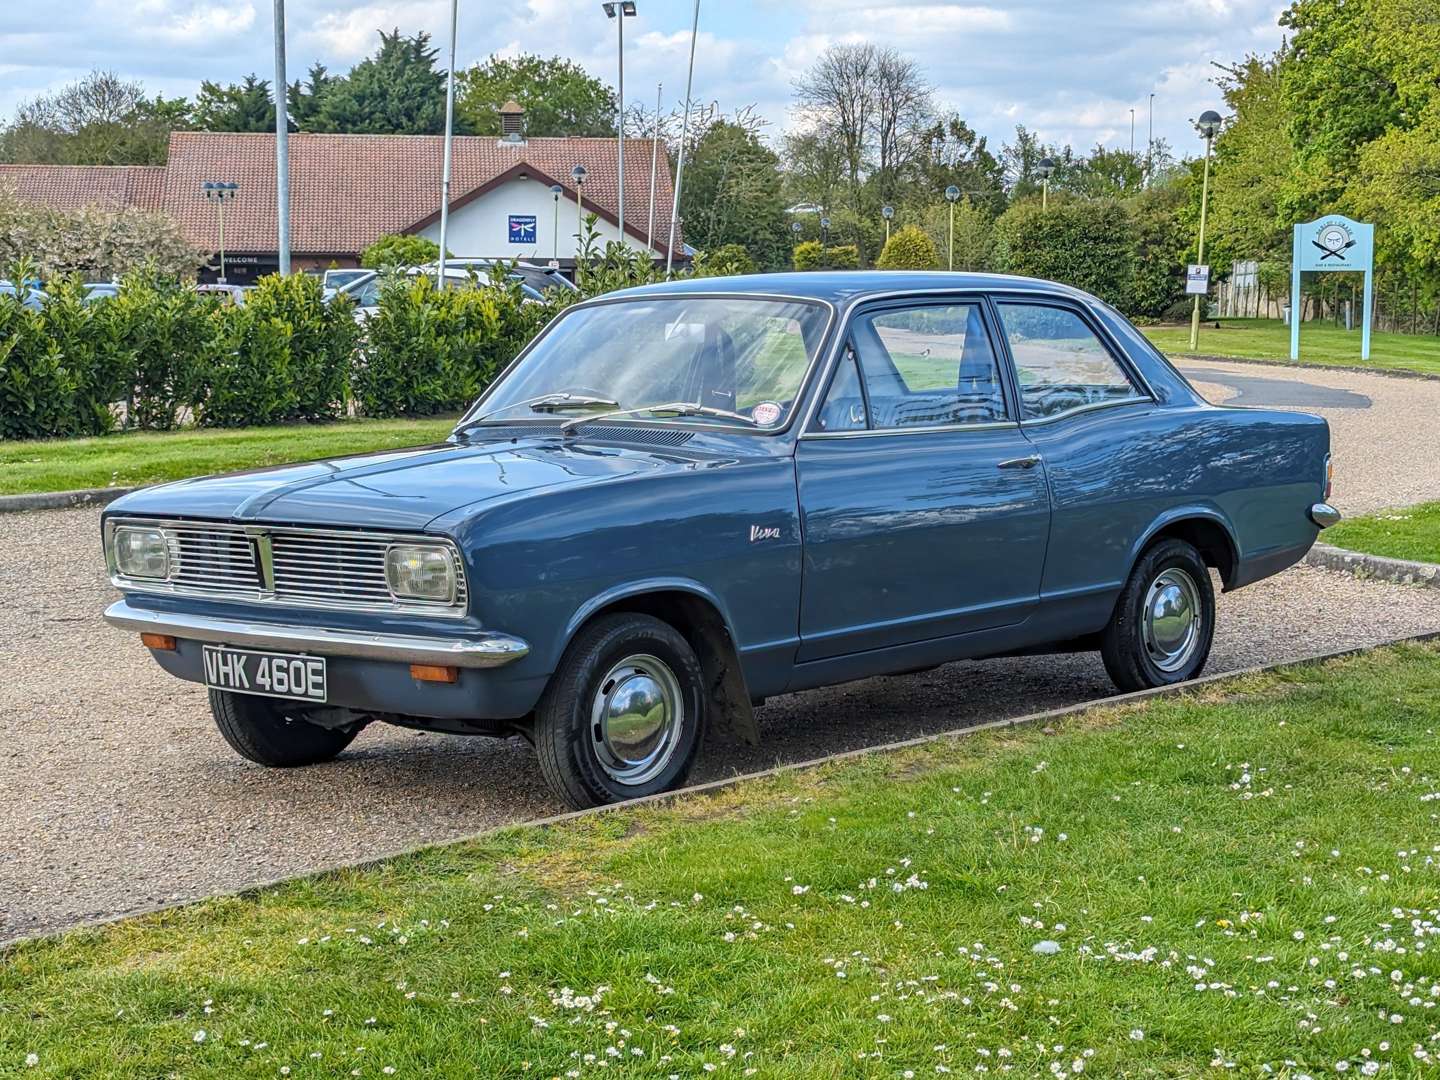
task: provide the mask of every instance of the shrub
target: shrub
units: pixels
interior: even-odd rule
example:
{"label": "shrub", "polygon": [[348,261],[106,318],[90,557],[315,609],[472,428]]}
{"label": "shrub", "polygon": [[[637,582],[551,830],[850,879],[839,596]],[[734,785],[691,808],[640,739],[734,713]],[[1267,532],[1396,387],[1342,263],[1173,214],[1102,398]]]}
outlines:
{"label": "shrub", "polygon": [[366,324],[366,340],[352,375],[355,398],[368,416],[428,415],[456,410],[476,398],[552,309],[547,304],[522,304],[518,287],[508,281],[479,284],[474,288],[437,289],[430,277],[401,278],[396,276],[381,286],[378,309]]}
{"label": "shrub", "polygon": [[758,267],[743,244],[734,243],[720,246],[712,251],[698,253],[695,259],[694,276],[698,277],[721,276],[731,276],[756,273]]}
{"label": "shrub", "polygon": [[1041,209],[1041,203],[1032,199],[1013,204],[995,223],[995,261],[1000,271],[1062,282],[1090,292],[1123,310],[1130,296],[1134,246],[1134,235],[1131,222],[1122,205],[1110,199],[1050,201],[1048,209]]}
{"label": "shrub", "polygon": [[938,255],[934,243],[926,233],[916,226],[908,225],[896,231],[886,243],[876,264],[878,268],[888,270],[930,270],[938,266]]}
{"label": "shrub", "polygon": [[95,307],[96,315],[110,321],[122,382],[125,405],[125,426],[152,429],[170,429],[182,421],[184,411],[202,397],[209,359],[214,355],[222,321],[236,309],[197,292],[173,278],[152,270],[125,276],[117,297]]}
{"label": "shrub", "polygon": [[147,266],[158,267],[173,275],[190,277],[205,260],[205,254],[192,246],[185,238],[176,220],[163,213],[128,208],[118,209],[101,206],[89,206],[74,210],[60,210],[23,201],[0,185],[0,267],[22,257],[33,260],[38,273],[47,280],[75,272],[91,280],[113,278]]}
{"label": "shrub", "polygon": [[361,253],[360,266],[371,269],[380,269],[386,267],[408,267],[428,264],[438,260],[439,248],[437,243],[419,235],[409,234],[383,234]]}
{"label": "shrub", "polygon": [[823,270],[840,270],[857,269],[859,265],[859,250],[855,244],[825,247],[818,241],[805,241],[795,246],[793,254],[795,269],[804,271]]}
{"label": "shrub", "polygon": [[797,271],[812,271],[822,269],[825,251],[820,241],[810,240],[802,242],[794,247],[792,256],[794,267]]}

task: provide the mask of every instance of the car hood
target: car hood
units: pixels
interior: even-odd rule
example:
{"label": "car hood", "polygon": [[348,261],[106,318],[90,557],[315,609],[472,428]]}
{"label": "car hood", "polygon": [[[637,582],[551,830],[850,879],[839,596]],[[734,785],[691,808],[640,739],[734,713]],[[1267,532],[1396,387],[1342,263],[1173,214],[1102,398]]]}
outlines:
{"label": "car hood", "polygon": [[717,463],[713,454],[681,450],[607,445],[539,438],[483,444],[442,444],[187,480],[135,492],[112,504],[111,512],[160,517],[203,518],[310,525],[363,525],[376,529],[421,530],[441,515],[546,489],[604,482],[631,476]]}

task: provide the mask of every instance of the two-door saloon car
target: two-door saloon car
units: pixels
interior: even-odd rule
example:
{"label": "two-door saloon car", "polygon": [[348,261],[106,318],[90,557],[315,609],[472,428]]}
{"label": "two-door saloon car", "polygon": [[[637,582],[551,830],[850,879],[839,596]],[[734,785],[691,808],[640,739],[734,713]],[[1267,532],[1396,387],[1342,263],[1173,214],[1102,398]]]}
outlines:
{"label": "two-door saloon car", "polygon": [[773,695],[964,659],[1053,650],[1097,650],[1116,686],[1129,690],[1189,680],[1204,667],[1216,624],[1212,571],[1228,591],[1295,564],[1329,523],[1329,428],[1314,415],[1210,406],[1117,311],[1084,293],[1045,281],[961,273],[789,273],[673,282],[623,291],[568,308],[524,350],[438,445],[192,480],[141,490],[113,503],[102,519],[105,557],[122,598],[105,613],[111,624],[139,634],[166,671],[206,685],[217,727],[238,753],[267,766],[299,766],[334,759],[369,722],[530,740],[547,781],[569,805],[584,806],[667,790],[684,782],[709,724],[757,738],[753,705]]}

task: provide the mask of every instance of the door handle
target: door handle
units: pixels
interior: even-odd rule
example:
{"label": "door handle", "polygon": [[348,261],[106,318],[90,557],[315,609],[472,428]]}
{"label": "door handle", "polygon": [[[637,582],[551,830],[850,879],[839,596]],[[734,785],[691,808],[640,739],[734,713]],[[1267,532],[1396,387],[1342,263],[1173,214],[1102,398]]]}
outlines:
{"label": "door handle", "polygon": [[1005,460],[998,463],[998,468],[1003,469],[1031,469],[1040,463],[1042,459],[1039,454],[1032,454],[1028,456]]}

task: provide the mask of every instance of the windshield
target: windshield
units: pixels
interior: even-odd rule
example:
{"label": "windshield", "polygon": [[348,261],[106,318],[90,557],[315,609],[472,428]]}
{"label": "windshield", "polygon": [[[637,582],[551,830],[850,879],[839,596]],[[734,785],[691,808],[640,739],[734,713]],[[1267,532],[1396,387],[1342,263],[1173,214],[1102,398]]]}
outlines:
{"label": "windshield", "polygon": [[809,365],[819,350],[829,314],[823,306],[810,302],[734,297],[676,297],[628,300],[575,309],[563,316],[467,419],[509,422],[565,406],[571,416],[628,410],[635,419],[651,419],[646,407],[685,403],[739,415],[732,418],[700,415],[683,417],[688,422],[742,422],[764,429],[780,428],[787,421]]}

